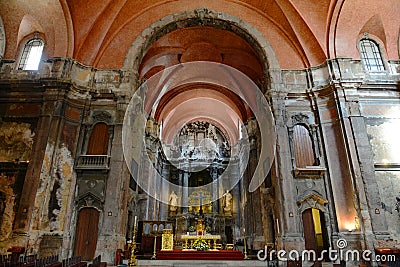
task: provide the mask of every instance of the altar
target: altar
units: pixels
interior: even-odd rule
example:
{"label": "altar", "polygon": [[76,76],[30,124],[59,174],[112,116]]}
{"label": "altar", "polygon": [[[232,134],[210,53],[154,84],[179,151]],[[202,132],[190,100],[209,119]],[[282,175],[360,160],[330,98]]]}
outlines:
{"label": "altar", "polygon": [[[193,246],[193,243],[195,240],[202,239],[206,241],[207,241],[209,248],[212,248],[212,250],[217,250],[217,240],[220,240],[222,236],[218,235],[206,234],[204,235],[181,235],[181,239],[182,239],[184,243],[183,250],[191,250]],[[211,245],[211,241],[213,241],[212,247]]]}

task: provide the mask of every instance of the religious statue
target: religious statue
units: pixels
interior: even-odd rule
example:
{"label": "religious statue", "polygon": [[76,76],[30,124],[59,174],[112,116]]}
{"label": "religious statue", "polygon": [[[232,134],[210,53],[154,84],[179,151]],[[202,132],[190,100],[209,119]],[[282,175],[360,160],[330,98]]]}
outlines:
{"label": "religious statue", "polygon": [[169,206],[170,204],[169,209],[170,211],[174,212],[178,209],[177,208],[178,197],[174,191],[172,191],[169,198]]}
{"label": "religious statue", "polygon": [[228,213],[231,212],[232,206],[232,198],[233,198],[231,193],[228,190],[224,195],[224,211]]}

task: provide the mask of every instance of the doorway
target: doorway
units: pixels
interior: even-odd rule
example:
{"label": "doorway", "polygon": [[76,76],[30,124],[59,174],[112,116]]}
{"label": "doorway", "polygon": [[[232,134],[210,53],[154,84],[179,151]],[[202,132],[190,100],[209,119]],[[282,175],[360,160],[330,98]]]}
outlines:
{"label": "doorway", "polygon": [[93,260],[95,253],[98,237],[98,226],[100,213],[97,209],[93,208],[84,208],[79,211],[77,224],[76,228],[74,250],[74,256],[81,256],[83,261],[89,261]]}
{"label": "doorway", "polygon": [[302,215],[304,231],[305,245],[305,250],[311,250],[315,251],[318,258],[323,250],[327,250],[329,246],[327,229],[324,214],[323,212],[315,208],[311,208],[304,211]]}

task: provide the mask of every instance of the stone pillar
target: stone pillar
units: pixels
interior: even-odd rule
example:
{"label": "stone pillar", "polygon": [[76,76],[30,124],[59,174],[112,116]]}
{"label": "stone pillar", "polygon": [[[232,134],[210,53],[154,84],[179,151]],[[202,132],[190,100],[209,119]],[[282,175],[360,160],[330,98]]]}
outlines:
{"label": "stone pillar", "polygon": [[[301,214],[297,213],[298,207],[296,203],[296,188],[293,179],[290,146],[288,132],[285,117],[286,119],[286,109],[285,102],[286,92],[271,91],[272,106],[274,113],[276,132],[276,148],[275,163],[276,183],[274,184],[277,204],[279,202],[279,210],[276,215],[275,222],[274,221],[277,237],[277,249],[285,249],[287,248],[302,250],[304,247],[304,240],[302,236],[301,222]],[[295,215],[292,217],[288,216],[291,211]]]}
{"label": "stone pillar", "polygon": [[[353,185],[354,174],[351,162],[350,148],[349,143],[351,139],[351,131],[347,131],[348,118],[343,111],[342,106],[344,103],[342,97],[340,97],[334,87],[325,88],[324,97],[317,98],[318,99],[319,114],[322,132],[322,136],[326,153],[328,171],[327,175],[332,187],[332,197],[330,200],[334,205],[339,232],[347,233],[349,229],[354,229],[355,221],[358,215],[356,209],[357,202],[354,198],[354,183]],[[347,134],[350,134],[350,140]]]}
{"label": "stone pillar", "polygon": [[[114,137],[112,145],[109,174],[106,183],[106,196],[104,206],[103,216],[99,218],[104,220],[99,225],[99,236],[96,251],[96,255],[102,254],[102,261],[109,263],[114,263],[115,252],[118,248],[123,249],[125,244],[126,225],[128,212],[127,207],[128,207],[129,179],[130,175],[125,163],[122,151],[122,123],[116,123],[114,127]],[[109,212],[111,212],[113,216],[108,216]]]}
{"label": "stone pillar", "polygon": [[160,220],[167,220],[168,218],[168,214],[169,208],[168,201],[170,191],[168,186],[166,182],[167,181],[169,180],[170,169],[170,165],[169,164],[164,162],[162,165],[162,177],[160,191],[161,195],[161,199],[163,199],[165,203],[160,203],[160,210],[159,212],[160,216]]}
{"label": "stone pillar", "polygon": [[25,180],[19,207],[16,215],[14,228],[16,232],[27,233],[29,230],[33,209],[35,207],[31,204],[35,202],[36,195],[42,170],[43,161],[47,152],[47,157],[53,158],[52,157],[54,150],[50,156],[46,150],[48,142],[53,143],[53,147],[59,133],[60,122],[61,118],[59,117],[61,110],[61,102],[56,103],[59,92],[49,90],[44,95],[43,109],[37,125],[37,131],[36,136],[40,137],[35,141],[31,154],[31,159],[27,169]]}
{"label": "stone pillar", "polygon": [[188,186],[189,184],[189,175],[187,171],[183,171],[183,189],[182,202],[183,206],[187,206],[186,207],[183,207],[183,213],[187,213],[189,209],[188,210],[187,204],[188,206],[189,196]]}
{"label": "stone pillar", "polygon": [[356,206],[358,210],[358,221],[362,229],[356,229],[364,233],[365,249],[373,250],[375,239],[384,239],[389,237],[388,226],[383,212],[376,214],[375,209],[381,209],[381,197],[378,189],[379,187],[375,175],[373,152],[369,140],[365,121],[360,111],[359,97],[357,90],[359,84],[350,84],[342,84],[342,88],[337,87],[337,96],[341,104],[341,112],[343,119],[343,126],[345,133],[345,137],[348,141],[350,162],[353,172],[353,184],[354,188],[357,193]]}
{"label": "stone pillar", "polygon": [[[218,179],[218,165],[220,164],[212,163],[210,172],[212,180],[213,182],[214,180],[212,191],[213,189],[212,195],[214,196],[218,195],[218,184],[214,182]],[[218,212],[219,207],[218,202],[219,204],[218,200],[217,200],[212,203],[213,209],[213,214],[217,214]]]}

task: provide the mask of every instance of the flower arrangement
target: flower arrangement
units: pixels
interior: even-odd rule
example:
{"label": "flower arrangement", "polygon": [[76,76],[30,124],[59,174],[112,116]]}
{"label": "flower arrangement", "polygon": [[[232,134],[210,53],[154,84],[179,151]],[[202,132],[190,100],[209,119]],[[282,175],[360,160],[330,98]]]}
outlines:
{"label": "flower arrangement", "polygon": [[188,229],[190,232],[194,232],[196,229],[192,224]]}
{"label": "flower arrangement", "polygon": [[204,251],[209,250],[210,247],[209,246],[206,240],[202,239],[203,238],[199,238],[195,240],[193,244],[192,248],[197,250],[200,251]]}

